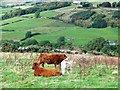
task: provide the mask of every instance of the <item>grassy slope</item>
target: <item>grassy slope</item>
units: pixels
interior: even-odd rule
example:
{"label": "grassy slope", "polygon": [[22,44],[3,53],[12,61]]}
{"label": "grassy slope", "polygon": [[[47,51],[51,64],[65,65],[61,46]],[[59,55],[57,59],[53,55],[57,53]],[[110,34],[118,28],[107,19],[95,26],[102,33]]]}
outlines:
{"label": "grassy slope", "polygon": [[[117,70],[116,69],[110,68],[108,68],[104,65],[98,65],[96,68],[92,69],[94,68],[89,69],[90,73],[85,76],[81,77],[80,78],[79,71],[79,67],[74,68],[72,73],[71,71],[70,74],[67,74],[67,72],[64,76],[60,77],[51,77],[47,78],[39,77],[34,77],[32,76],[33,72],[32,68],[31,70],[32,65],[30,64],[32,64],[31,60],[30,60],[26,57],[24,56],[28,55],[27,56],[31,55],[27,53],[25,55],[21,54],[20,55],[18,54],[13,53],[11,57],[11,58],[7,59],[10,60],[12,64],[8,63],[6,63],[6,59],[7,53],[2,60],[2,66],[5,66],[3,67],[2,68],[2,76],[3,74],[2,81],[3,87],[12,88],[51,88],[49,87],[54,88],[86,88],[84,87],[93,88],[108,88],[109,87],[113,88],[118,87],[118,83],[117,76],[116,74],[115,76],[111,74],[113,70]],[[20,68],[20,70],[17,70],[19,66],[17,65],[16,67],[16,60],[14,58],[15,56],[21,60],[19,61],[22,61],[24,68],[22,72]],[[45,64],[45,67],[50,68],[51,68],[54,66],[52,65]],[[106,72],[106,73],[101,72],[103,69],[103,67]],[[22,78],[23,76],[27,78],[23,79]],[[24,74],[23,71],[27,71]],[[21,55],[25,57],[24,58],[22,57],[21,56]],[[4,53],[3,55],[5,55]],[[21,58],[23,59],[20,59]]]}
{"label": "grassy slope", "polygon": [[[94,38],[100,37],[104,37],[105,39],[114,40],[118,40],[118,29],[116,28],[108,28],[100,29],[94,28],[86,29],[88,28],[83,28],[70,24],[64,23],[61,21],[54,20],[46,18],[43,17],[50,17],[58,14],[60,10],[60,12],[61,12],[65,10],[68,10],[76,6],[70,6],[68,7],[67,7],[55,10],[41,12],[41,16],[44,18],[35,19],[37,18],[28,18],[16,17],[9,19],[3,21],[2,23],[11,23],[8,25],[6,25],[2,27],[3,29],[10,30],[15,30],[15,32],[4,32],[2,33],[3,39],[8,39],[19,40],[24,37],[24,36],[27,31],[38,32],[42,32],[49,33],[43,35],[32,37],[33,38],[37,39],[38,41],[45,40],[50,40],[51,42],[55,42],[59,36],[65,36],[67,38],[75,38],[75,40],[69,42],[73,42],[77,45],[79,45],[86,44],[86,43]],[[24,20],[19,22],[13,23],[12,22],[19,20],[21,19],[25,19]],[[34,14],[29,14],[26,16],[34,16]]]}
{"label": "grassy slope", "polygon": [[36,36],[32,38],[34,38],[38,40],[47,40],[45,39],[52,41],[50,42],[55,42],[57,38],[59,38],[61,36],[65,36],[67,38],[74,38],[76,39],[70,42],[72,42],[77,45],[81,45],[85,44],[91,40],[98,37],[104,37],[105,39],[112,40],[116,40],[118,39],[118,35],[117,34],[118,30],[116,29],[111,29],[110,31],[110,28],[102,29],[103,30],[99,29],[95,30],[97,29],[90,29],[80,28],[73,27],[69,28],[62,28],[64,29],[58,32],[51,33],[46,35]]}
{"label": "grassy slope", "polygon": [[[18,66],[15,66],[15,62],[16,63],[12,58],[12,64],[6,64],[5,59],[3,59],[2,66],[5,66],[3,67],[2,68],[3,71],[2,74],[3,75],[2,80],[3,88],[35,88],[87,88],[117,88],[118,86],[118,82],[117,75],[115,75],[115,76],[111,74],[113,70],[112,68],[107,68],[107,67],[103,65],[98,65],[96,68],[92,69],[94,68],[89,69],[90,73],[85,76],[81,77],[80,78],[79,71],[79,67],[74,68],[73,71],[68,74],[67,73],[63,76],[59,77],[51,77],[47,78],[41,77],[33,77],[33,70],[31,69],[32,65],[28,63],[32,63],[28,59],[24,58],[22,62],[24,67],[26,70],[26,72],[24,74],[21,70],[17,70]],[[47,65],[46,63],[45,67],[50,68],[54,67],[52,66],[54,65]],[[105,69],[106,73],[104,73],[101,75],[100,75],[103,68]],[[23,79],[22,78],[23,76],[27,78]],[[24,69],[23,71],[25,71]]]}

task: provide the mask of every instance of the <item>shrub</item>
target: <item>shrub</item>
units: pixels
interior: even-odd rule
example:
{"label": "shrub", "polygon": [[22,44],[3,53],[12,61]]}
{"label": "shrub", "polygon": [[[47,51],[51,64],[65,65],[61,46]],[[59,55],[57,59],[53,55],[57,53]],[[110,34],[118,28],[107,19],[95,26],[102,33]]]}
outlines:
{"label": "shrub", "polygon": [[17,50],[17,48],[21,45],[17,42],[12,41],[14,40],[3,40],[0,42],[1,48],[2,46],[1,51],[6,52],[13,52]]}
{"label": "shrub", "polygon": [[73,21],[81,19],[82,20],[86,20],[90,18],[90,17],[96,13],[95,11],[81,11],[83,12],[76,13],[70,16],[70,19],[71,17]]}
{"label": "shrub", "polygon": [[82,51],[87,52],[92,52],[94,54],[104,54],[102,53],[112,56],[117,56],[118,54],[118,45],[110,45],[107,40],[103,39],[105,38],[99,37],[101,38],[97,38],[92,40],[82,48]]}
{"label": "shrub", "polygon": [[100,51],[102,47],[106,44],[106,42],[104,38],[100,37],[101,38],[97,38],[93,40],[92,40],[86,45],[84,46],[85,50],[90,51],[97,50],[95,51]]}
{"label": "shrub", "polygon": [[22,42],[22,46],[26,46],[33,45],[37,45],[39,43],[34,39],[27,39],[26,41]]}
{"label": "shrub", "polygon": [[118,45],[106,45],[101,49],[101,53],[102,52],[106,54],[111,56],[115,56],[116,55],[117,57],[118,51]]}
{"label": "shrub", "polygon": [[92,21],[97,21],[95,20],[101,19],[107,16],[103,14],[97,14],[99,15],[95,15],[92,19]]}
{"label": "shrub", "polygon": [[117,7],[120,7],[120,0],[117,4]]}
{"label": "shrub", "polygon": [[39,10],[35,12],[35,18],[39,18],[40,16],[40,11]]}
{"label": "shrub", "polygon": [[117,7],[117,2],[113,2],[112,5],[113,8]]}
{"label": "shrub", "polygon": [[28,31],[25,36],[25,38],[30,38],[31,36],[31,31]]}
{"label": "shrub", "polygon": [[107,23],[106,20],[102,19],[98,19],[96,20],[92,23],[92,27],[95,28],[103,28],[107,27]]}
{"label": "shrub", "polygon": [[112,28],[116,28],[116,27],[120,28],[120,26],[118,22],[119,21],[114,21],[110,23],[110,25]]}
{"label": "shrub", "polygon": [[53,45],[49,42],[51,41],[45,40],[47,41],[42,41],[38,44],[41,46],[51,46]]}
{"label": "shrub", "polygon": [[111,7],[111,3],[109,2],[103,2],[102,5],[102,7]]}
{"label": "shrub", "polygon": [[117,11],[113,11],[112,16],[113,18],[117,18],[120,19],[120,10],[115,10]]}
{"label": "shrub", "polygon": [[66,37],[62,36],[57,39],[57,43],[58,47],[60,47],[64,45],[65,45],[65,38]]}

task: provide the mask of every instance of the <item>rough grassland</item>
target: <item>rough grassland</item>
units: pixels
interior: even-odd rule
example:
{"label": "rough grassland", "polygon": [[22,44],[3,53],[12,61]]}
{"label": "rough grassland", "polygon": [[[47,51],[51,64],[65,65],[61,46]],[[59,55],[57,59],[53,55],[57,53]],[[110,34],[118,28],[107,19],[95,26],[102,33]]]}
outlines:
{"label": "rough grassland", "polygon": [[[39,54],[33,53],[1,53],[2,55],[2,57],[0,57],[3,60],[1,61],[2,67],[2,81],[1,79],[2,87],[5,88],[117,88],[118,86],[118,76],[116,75],[112,75],[112,72],[118,69],[112,68],[114,67],[109,67],[109,68],[105,65],[98,65],[94,68],[89,68],[89,71],[91,72],[88,72],[83,76],[80,77],[79,71],[80,73],[80,69],[78,66],[74,67],[72,71],[68,74],[67,73],[63,76],[57,77],[51,77],[47,78],[43,77],[36,77],[32,76],[33,74],[33,70],[31,69],[33,61],[37,59]],[[53,68],[53,65],[51,65],[45,64],[45,67]],[[103,73],[103,68],[105,71],[105,73]]]}

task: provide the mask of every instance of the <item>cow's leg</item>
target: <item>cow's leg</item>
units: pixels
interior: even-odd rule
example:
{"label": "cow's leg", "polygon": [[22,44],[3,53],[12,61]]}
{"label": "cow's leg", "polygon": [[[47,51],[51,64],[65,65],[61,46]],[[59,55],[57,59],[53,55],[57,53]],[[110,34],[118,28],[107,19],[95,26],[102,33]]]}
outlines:
{"label": "cow's leg", "polygon": [[56,64],[54,64],[55,69],[56,68]]}
{"label": "cow's leg", "polygon": [[42,64],[42,67],[44,67],[44,61]]}
{"label": "cow's leg", "polygon": [[59,65],[59,70],[61,70],[61,62]]}

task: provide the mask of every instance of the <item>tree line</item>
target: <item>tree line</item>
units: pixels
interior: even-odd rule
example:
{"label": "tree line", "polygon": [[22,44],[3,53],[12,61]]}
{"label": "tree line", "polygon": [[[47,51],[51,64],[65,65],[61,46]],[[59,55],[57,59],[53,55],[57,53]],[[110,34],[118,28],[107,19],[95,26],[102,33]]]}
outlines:
{"label": "tree line", "polygon": [[21,8],[14,10],[9,11],[11,12],[7,12],[3,15],[2,16],[2,20],[3,20],[17,16],[25,15],[26,14],[35,13],[37,11],[41,12],[42,11],[50,10],[57,9],[63,7],[65,7],[71,5],[71,3],[69,2],[49,2],[51,3],[46,3],[35,5],[32,7],[25,9],[21,9]]}
{"label": "tree line", "polygon": [[79,48],[81,51],[78,52],[80,53],[84,52],[85,53],[89,53],[97,55],[100,55],[105,54],[109,56],[118,56],[119,48],[118,50],[119,44],[118,46],[118,41],[112,41],[112,42],[111,44],[109,40],[106,40],[102,37],[96,38],[90,41],[86,44],[82,46],[74,46],[73,43],[69,42],[66,42],[66,40],[64,36],[59,37],[56,41],[56,43],[51,43],[51,42],[47,40],[43,41],[38,41],[34,39],[30,39],[30,38],[26,40],[21,42],[10,40],[4,40],[0,41],[1,51],[4,52],[32,52],[47,53],[51,52],[58,49],[67,50],[65,49],[70,50],[75,50],[75,48]]}
{"label": "tree line", "polygon": [[[120,1],[118,2],[111,2],[113,3],[109,2],[103,2],[99,4],[97,4],[98,9],[100,7],[106,7],[111,8],[109,7],[114,8],[119,8],[120,6]],[[82,7],[93,7],[93,4],[89,2],[80,2],[80,5],[82,5]],[[79,6],[78,7],[79,9]]]}

